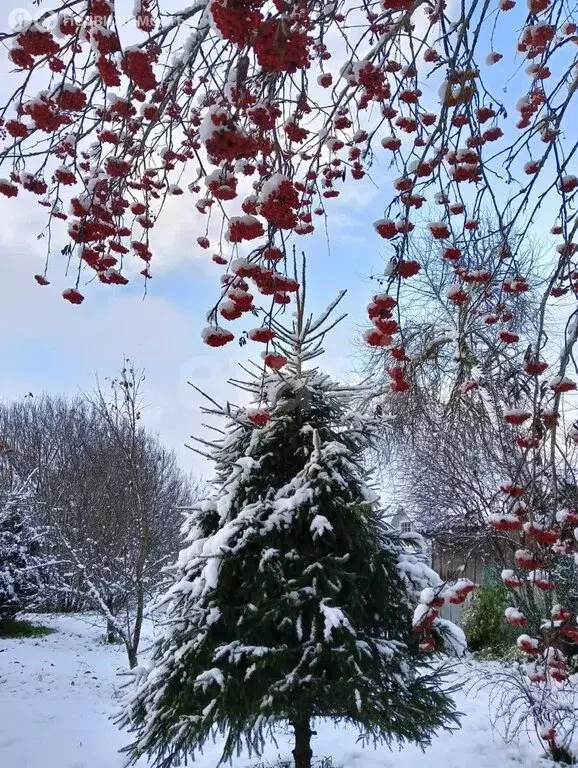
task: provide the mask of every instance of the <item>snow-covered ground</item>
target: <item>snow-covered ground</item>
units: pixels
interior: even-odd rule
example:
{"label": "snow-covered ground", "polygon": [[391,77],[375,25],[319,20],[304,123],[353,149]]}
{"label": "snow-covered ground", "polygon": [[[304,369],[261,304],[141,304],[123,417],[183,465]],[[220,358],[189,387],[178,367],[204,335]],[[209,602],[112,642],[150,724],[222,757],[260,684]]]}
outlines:
{"label": "snow-covered ground", "polygon": [[[119,732],[110,718],[117,706],[116,692],[125,679],[118,674],[126,670],[126,657],[122,646],[108,646],[103,643],[103,624],[96,616],[38,616],[34,620],[58,630],[53,634],[39,639],[0,640],[0,767],[5,768],[122,768],[125,759],[118,751],[126,741],[126,734]],[[346,728],[320,724],[314,746],[316,757],[331,756],[335,766],[342,768],[512,768],[546,768],[551,764],[540,758],[539,750],[528,742],[507,745],[491,731],[488,695],[480,691],[471,695],[461,692],[456,695],[458,709],[464,713],[461,729],[453,734],[443,734],[424,752],[414,746],[391,752],[385,747],[377,749],[363,748],[356,743],[356,733]],[[264,763],[289,756],[290,747],[287,739],[281,735],[276,748],[273,744],[263,757]],[[216,768],[220,752],[217,744],[208,749],[194,764],[197,768]],[[234,760],[233,768],[245,768],[258,762],[245,757]]]}

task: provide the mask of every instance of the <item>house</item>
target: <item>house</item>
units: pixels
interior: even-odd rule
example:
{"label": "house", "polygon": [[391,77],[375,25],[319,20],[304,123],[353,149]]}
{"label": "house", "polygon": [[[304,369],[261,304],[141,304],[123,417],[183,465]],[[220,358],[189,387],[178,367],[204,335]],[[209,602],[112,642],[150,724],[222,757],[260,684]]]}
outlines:
{"label": "house", "polygon": [[433,532],[428,535],[432,549],[432,566],[444,580],[466,578],[478,585],[494,582],[498,579],[501,568],[499,564],[509,561],[505,550],[511,550],[511,560],[516,543],[497,536],[488,528],[469,528],[465,526],[461,528],[454,527],[452,531]]}
{"label": "house", "polygon": [[[387,522],[400,533],[419,532],[427,543],[426,557],[428,563],[444,581],[452,582],[462,578],[468,579],[477,585],[495,581],[501,569],[495,563],[503,562],[504,553],[499,551],[505,547],[504,542],[498,539],[486,528],[462,526],[454,526],[451,532],[445,531],[425,531],[419,520],[404,508],[400,506],[387,514]],[[453,605],[449,604],[444,606],[441,612],[441,616],[460,625],[464,605]]]}
{"label": "house", "polygon": [[401,533],[407,533],[418,530],[417,529],[415,521],[406,511],[403,507],[399,506],[396,510],[388,515],[386,511],[387,522],[396,530]]}
{"label": "house", "polygon": [[416,516],[401,506],[386,509],[385,516],[389,525],[400,533],[416,532],[422,535],[428,544],[431,567],[445,580],[450,581],[465,577],[476,584],[486,583],[496,579],[496,563],[504,562],[504,548],[511,548],[511,542],[506,543],[503,539],[492,535],[491,529],[484,527],[453,524],[451,531],[443,530],[427,530]]}
{"label": "house", "polygon": [[431,546],[428,537],[424,536],[419,521],[414,515],[401,506],[386,508],[384,516],[386,521],[393,529],[401,534],[405,534],[414,533],[419,534],[421,538],[416,538],[408,537],[406,544],[407,548],[412,550],[419,549],[423,559],[427,564],[431,566]]}

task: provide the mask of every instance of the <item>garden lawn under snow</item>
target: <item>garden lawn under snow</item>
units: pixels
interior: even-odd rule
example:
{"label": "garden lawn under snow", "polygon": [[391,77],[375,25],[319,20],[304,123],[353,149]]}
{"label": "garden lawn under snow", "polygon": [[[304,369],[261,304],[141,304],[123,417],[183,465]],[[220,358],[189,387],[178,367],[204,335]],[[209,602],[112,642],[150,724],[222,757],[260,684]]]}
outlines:
{"label": "garden lawn under snow", "polygon": [[[118,706],[117,691],[125,679],[118,674],[126,670],[126,657],[122,646],[108,646],[103,643],[103,623],[97,616],[37,616],[34,621],[56,629],[55,633],[43,638],[0,640],[0,767],[5,768],[121,768],[125,762],[118,750],[127,740],[126,734],[119,732],[110,718]],[[456,694],[458,709],[464,713],[461,731],[439,736],[425,752],[414,746],[404,748],[401,752],[383,747],[377,749],[360,747],[354,730],[325,723],[318,723],[314,747],[316,757],[332,756],[334,765],[344,768],[506,768],[544,768],[552,764],[540,758],[540,750],[526,741],[516,744],[506,744],[491,730],[488,695],[482,691],[468,695],[464,691]],[[287,738],[280,734],[277,748],[273,743],[261,759],[265,765],[281,757],[289,757],[291,748]],[[216,768],[221,751],[217,742],[193,763],[198,768]],[[233,768],[244,768],[260,762],[245,756],[234,760]]]}

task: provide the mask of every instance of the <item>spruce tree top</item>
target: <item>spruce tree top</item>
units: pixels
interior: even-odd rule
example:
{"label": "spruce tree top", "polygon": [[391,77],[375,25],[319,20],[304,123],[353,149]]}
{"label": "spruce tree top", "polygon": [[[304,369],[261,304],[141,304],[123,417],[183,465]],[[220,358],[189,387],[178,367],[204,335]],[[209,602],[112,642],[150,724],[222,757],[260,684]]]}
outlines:
{"label": "spruce tree top", "polygon": [[228,421],[222,437],[208,447],[217,469],[212,495],[191,514],[185,526],[187,545],[178,558],[176,581],[161,603],[166,612],[165,631],[155,645],[150,669],[141,673],[122,721],[137,734],[128,751],[134,761],[144,752],[165,768],[198,750],[217,733],[223,735],[225,759],[243,747],[259,752],[271,728],[284,720],[295,727],[321,717],[354,723],[368,739],[427,742],[435,729],[454,724],[453,703],[442,690],[440,673],[425,666],[412,625],[416,583],[428,574],[380,520],[376,494],[371,488],[363,457],[381,425],[356,410],[356,390],[338,386],[309,363],[320,354],[324,333],[336,323],[329,319],[343,293],[318,320],[303,320],[302,304],[291,330],[275,324],[275,352],[265,354],[266,374],[235,384],[251,393],[251,409],[208,408]]}

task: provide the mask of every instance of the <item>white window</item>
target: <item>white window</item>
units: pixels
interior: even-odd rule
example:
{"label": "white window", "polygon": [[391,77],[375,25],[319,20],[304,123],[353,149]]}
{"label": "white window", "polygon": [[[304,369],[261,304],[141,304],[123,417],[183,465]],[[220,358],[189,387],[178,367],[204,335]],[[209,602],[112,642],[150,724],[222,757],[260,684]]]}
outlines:
{"label": "white window", "polygon": [[400,529],[402,533],[406,533],[411,532],[412,528],[412,526],[411,521],[405,521],[401,522],[401,529]]}

